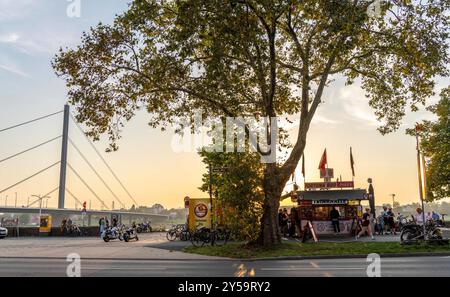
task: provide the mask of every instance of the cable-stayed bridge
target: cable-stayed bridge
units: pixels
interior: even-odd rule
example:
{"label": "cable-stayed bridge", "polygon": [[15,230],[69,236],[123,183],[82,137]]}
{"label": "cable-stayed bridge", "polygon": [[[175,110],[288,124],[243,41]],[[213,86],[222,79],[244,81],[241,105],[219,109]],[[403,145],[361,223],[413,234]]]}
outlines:
{"label": "cable-stayed bridge", "polygon": [[[59,217],[74,214],[80,214],[81,209],[71,209],[66,207],[67,198],[76,201],[75,205],[84,206],[82,210],[90,220],[91,215],[110,215],[114,214],[120,217],[125,215],[129,217],[155,218],[166,219],[168,216],[155,214],[145,214],[126,209],[126,203],[133,205],[132,209],[139,206],[137,202],[131,193],[92,142],[86,135],[83,129],[71,114],[69,105],[65,105],[64,110],[52,113],[32,119],[4,128],[0,128],[0,140],[2,132],[11,131],[20,127],[36,124],[45,119],[51,118],[61,114],[63,115],[63,127],[61,135],[54,137],[35,145],[17,151],[5,157],[0,158],[0,171],[5,169],[8,161],[19,158],[26,154],[52,143],[59,141],[61,142],[61,153],[58,161],[54,162],[11,184],[5,185],[0,184],[0,195],[19,188],[23,184],[40,176],[54,168],[59,168],[59,182],[53,189],[49,189],[43,196],[35,196],[32,200],[28,199],[27,205],[22,207],[10,207],[5,200],[5,207],[0,206],[0,213],[40,213],[42,209],[42,201],[51,195],[58,193],[58,199],[57,208],[51,209],[43,209],[47,213],[54,214]],[[69,135],[69,125],[71,120],[84,137],[86,141],[112,176],[117,184],[126,195],[121,197],[117,194],[95,166],[92,163],[76,142]],[[88,180],[77,168],[77,164],[72,164],[68,158],[68,152],[69,148],[74,150],[78,154],[98,180],[99,183],[107,190],[109,198],[112,199],[112,207],[108,206],[105,199],[99,195],[92,184],[92,180]],[[89,196],[96,199],[101,206],[101,209],[96,210],[87,205],[86,199],[79,198],[66,184],[68,171],[72,173],[90,194]],[[120,205],[119,210],[115,209],[114,205]]]}

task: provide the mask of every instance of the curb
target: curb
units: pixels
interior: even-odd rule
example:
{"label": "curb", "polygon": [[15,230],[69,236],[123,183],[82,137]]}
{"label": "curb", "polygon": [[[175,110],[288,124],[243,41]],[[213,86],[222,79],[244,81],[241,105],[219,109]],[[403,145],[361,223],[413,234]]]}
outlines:
{"label": "curb", "polygon": [[[280,257],[262,258],[240,259],[236,260],[249,261],[260,261],[281,260],[312,260],[317,259],[315,260],[326,259],[350,259],[355,258],[353,259],[367,258],[367,254],[350,254],[346,255],[328,255],[306,256],[292,256]],[[382,258],[393,258],[397,257],[401,258],[410,257],[425,257],[446,256],[450,256],[450,252],[435,252],[429,253],[424,252],[420,253],[383,253],[378,255]]]}

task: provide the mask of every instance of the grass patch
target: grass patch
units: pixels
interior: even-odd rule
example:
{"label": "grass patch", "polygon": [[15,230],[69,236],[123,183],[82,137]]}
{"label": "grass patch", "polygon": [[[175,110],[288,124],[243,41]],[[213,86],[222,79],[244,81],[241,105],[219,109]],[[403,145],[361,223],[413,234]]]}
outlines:
{"label": "grass patch", "polygon": [[415,245],[401,245],[397,242],[356,242],[334,243],[326,243],[324,242],[314,243],[283,242],[282,244],[274,248],[266,248],[250,246],[240,243],[230,243],[225,246],[207,246],[198,248],[191,246],[184,248],[185,252],[211,256],[216,256],[234,258],[266,258],[275,257],[298,256],[313,256],[336,255],[357,255],[373,253],[385,254],[406,253],[450,252],[450,245],[439,246],[423,244]]}

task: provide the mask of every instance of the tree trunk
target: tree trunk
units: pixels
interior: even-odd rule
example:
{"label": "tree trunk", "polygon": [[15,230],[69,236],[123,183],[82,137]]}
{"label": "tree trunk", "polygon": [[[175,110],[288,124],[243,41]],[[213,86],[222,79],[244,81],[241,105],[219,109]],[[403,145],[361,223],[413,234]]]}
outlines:
{"label": "tree trunk", "polygon": [[282,191],[282,187],[280,185],[279,179],[276,173],[276,164],[267,164],[264,179],[264,187],[265,195],[263,209],[263,215],[261,219],[261,229],[257,244],[267,247],[277,245],[281,243],[281,234],[278,222],[278,211],[280,204],[280,199]]}

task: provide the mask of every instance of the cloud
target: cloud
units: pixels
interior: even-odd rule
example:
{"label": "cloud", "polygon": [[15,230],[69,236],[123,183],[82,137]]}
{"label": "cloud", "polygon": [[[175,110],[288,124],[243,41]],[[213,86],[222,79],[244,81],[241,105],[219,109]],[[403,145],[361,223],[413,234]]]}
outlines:
{"label": "cloud", "polygon": [[322,124],[335,125],[340,123],[340,121],[334,120],[329,118],[322,115],[319,115],[317,114],[313,117],[312,124]]}
{"label": "cloud", "polygon": [[15,43],[19,40],[20,36],[18,34],[14,33],[7,33],[3,34],[0,34],[0,43],[4,43],[11,44]]}
{"label": "cloud", "polygon": [[6,71],[10,73],[24,77],[29,77],[29,74],[23,71],[18,67],[16,65],[12,65],[0,64],[0,70]]}
{"label": "cloud", "polygon": [[19,52],[27,55],[34,56],[37,54],[52,55],[56,53],[61,46],[76,43],[78,36],[75,34],[63,34],[63,32],[51,29],[53,30],[40,30],[39,35],[32,32],[25,32],[21,33],[13,32],[0,33],[0,44],[2,43],[12,47]]}
{"label": "cloud", "polygon": [[9,21],[25,18],[23,17],[27,16],[31,12],[38,1],[28,0],[0,0],[0,22]]}
{"label": "cloud", "polygon": [[350,120],[357,121],[370,127],[379,126],[384,124],[378,120],[368,103],[368,100],[365,95],[363,90],[358,86],[356,85],[341,87],[337,93],[337,95],[342,102],[343,109],[346,114],[346,118]]}

